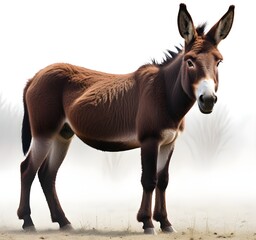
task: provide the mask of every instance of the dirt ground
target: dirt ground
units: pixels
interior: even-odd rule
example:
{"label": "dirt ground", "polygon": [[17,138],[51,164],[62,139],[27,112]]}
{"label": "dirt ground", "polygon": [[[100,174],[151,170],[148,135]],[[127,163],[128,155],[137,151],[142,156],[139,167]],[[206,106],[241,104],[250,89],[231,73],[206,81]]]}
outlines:
{"label": "dirt ground", "polygon": [[243,233],[234,233],[232,232],[223,234],[215,232],[199,232],[192,229],[188,229],[185,231],[177,232],[179,233],[166,234],[159,232],[155,235],[145,235],[141,232],[123,231],[98,231],[93,229],[91,230],[78,230],[71,232],[62,232],[55,230],[46,231],[42,230],[35,233],[26,233],[22,231],[16,231],[0,230],[0,240],[33,240],[35,239],[60,240],[64,239],[85,240],[93,239],[106,240],[110,239],[137,240],[160,239],[165,240],[175,239],[184,240],[207,240],[222,239],[245,240],[256,240],[256,233],[251,232]]}

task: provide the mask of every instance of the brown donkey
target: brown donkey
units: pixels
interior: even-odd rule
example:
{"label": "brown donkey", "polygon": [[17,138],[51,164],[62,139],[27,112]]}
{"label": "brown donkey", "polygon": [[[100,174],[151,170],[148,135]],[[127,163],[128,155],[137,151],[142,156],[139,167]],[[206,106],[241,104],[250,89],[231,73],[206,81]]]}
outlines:
{"label": "brown donkey", "polygon": [[[50,210],[52,221],[59,223],[60,228],[71,229],[70,223],[63,212],[56,193],[55,182],[57,172],[65,156],[74,133],[85,143],[97,149],[105,151],[122,151],[135,148],[141,148],[142,177],[143,194],[140,208],[137,215],[137,220],[143,223],[144,233],[155,233],[152,218],[159,222],[163,232],[172,232],[173,228],[167,217],[165,197],[165,191],[168,184],[168,169],[174,146],[175,140],[184,127],[184,117],[196,100],[202,113],[211,113],[217,100],[216,93],[218,86],[218,64],[222,61],[222,56],[216,47],[221,40],[226,38],[232,26],[234,14],[234,6],[230,6],[225,15],[205,35],[204,31],[205,25],[195,28],[191,17],[184,4],[180,4],[178,16],[178,29],[185,42],[184,50],[178,49],[178,53],[169,51],[162,63],[152,62],[141,67],[133,73],[121,75],[103,73],[68,64],[53,64],[39,71],[27,84],[24,91],[24,116],[22,130],[22,142],[25,159],[21,164],[21,193],[18,217],[24,220],[23,228],[29,230],[35,230],[31,217],[30,202],[30,191],[32,183],[37,172]],[[155,189],[155,207],[152,215],[152,194]]]}

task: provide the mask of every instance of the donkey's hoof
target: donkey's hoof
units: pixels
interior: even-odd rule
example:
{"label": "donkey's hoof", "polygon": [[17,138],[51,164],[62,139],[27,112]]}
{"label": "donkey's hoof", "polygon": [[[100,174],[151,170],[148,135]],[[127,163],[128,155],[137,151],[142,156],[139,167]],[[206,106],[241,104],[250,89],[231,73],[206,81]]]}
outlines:
{"label": "donkey's hoof", "polygon": [[168,226],[163,228],[162,227],[162,232],[167,233],[176,233],[177,232],[172,226]]}
{"label": "donkey's hoof", "polygon": [[157,234],[154,228],[145,228],[144,230],[144,234],[153,235],[157,235]]}
{"label": "donkey's hoof", "polygon": [[32,233],[37,231],[36,230],[35,226],[30,226],[26,227],[23,227],[24,231],[28,233]]}
{"label": "donkey's hoof", "polygon": [[68,231],[66,232],[70,231],[74,231],[74,229],[71,224],[67,224],[59,229],[62,231]]}
{"label": "donkey's hoof", "polygon": [[23,217],[24,222],[22,226],[22,228],[25,230],[23,231],[30,232],[35,232],[36,230],[32,220],[30,216],[31,215],[27,215]]}

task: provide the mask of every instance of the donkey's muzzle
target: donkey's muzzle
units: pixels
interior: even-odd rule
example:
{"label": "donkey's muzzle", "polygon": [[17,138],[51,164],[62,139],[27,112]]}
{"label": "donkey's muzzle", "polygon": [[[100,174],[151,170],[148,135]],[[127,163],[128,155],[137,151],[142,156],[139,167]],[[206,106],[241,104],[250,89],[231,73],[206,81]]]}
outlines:
{"label": "donkey's muzzle", "polygon": [[215,84],[214,80],[210,79],[202,79],[198,84],[195,89],[196,91],[195,93],[199,108],[202,113],[208,114],[212,112],[214,105],[217,101],[217,97],[215,93]]}
{"label": "donkey's muzzle", "polygon": [[209,93],[207,94],[203,94],[199,96],[198,102],[199,108],[202,113],[207,114],[211,113],[215,104],[217,101],[217,96],[213,93]]}

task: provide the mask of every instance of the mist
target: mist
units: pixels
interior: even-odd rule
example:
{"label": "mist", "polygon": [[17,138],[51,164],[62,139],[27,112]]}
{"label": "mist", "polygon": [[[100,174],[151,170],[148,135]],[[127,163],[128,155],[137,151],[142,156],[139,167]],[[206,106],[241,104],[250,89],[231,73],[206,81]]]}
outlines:
{"label": "mist", "polygon": [[[228,231],[232,232],[253,230],[256,224],[255,206],[256,194],[254,184],[256,179],[255,172],[255,139],[249,137],[253,123],[248,117],[241,121],[233,121],[227,107],[219,104],[211,115],[202,115],[196,105],[187,116],[185,132],[178,138],[174,154],[170,166],[170,182],[167,191],[167,207],[171,221],[178,231],[189,228],[210,231]],[[142,189],[140,182],[141,167],[140,162],[140,150],[114,153],[101,152],[87,146],[75,137],[65,160],[59,171],[57,179],[57,189],[63,209],[75,228],[81,229],[122,230],[140,231],[142,225],[136,221],[136,214],[140,204]],[[16,212],[19,202],[20,180],[19,166],[23,158],[21,148],[20,133],[22,117],[22,111],[17,111],[5,104],[1,104],[1,126],[2,132],[0,141],[1,153],[0,188],[2,192],[0,202],[0,227],[10,229],[20,229],[22,222],[17,219]],[[58,229],[58,225],[51,223],[48,207],[37,177],[32,185],[31,200],[32,216],[38,229]]]}
{"label": "mist", "polygon": [[[164,1],[157,5],[148,0],[148,12],[144,11],[145,2],[141,1],[138,5],[129,1],[124,6],[111,1],[113,9],[104,5],[98,10],[99,0],[89,6],[85,15],[83,5],[79,0],[77,6],[71,6],[66,0],[60,13],[58,3],[51,3],[51,10],[47,8],[49,2],[37,4],[28,1],[14,9],[11,1],[10,6],[0,8],[2,22],[8,22],[8,26],[3,30],[4,42],[1,46],[2,77],[0,81],[0,214],[0,228],[21,229],[22,221],[18,220],[16,212],[19,204],[20,186],[20,163],[24,159],[21,146],[21,126],[23,114],[22,103],[22,91],[27,80],[43,67],[53,62],[67,62],[102,71],[117,73],[125,73],[136,70],[140,66],[153,58],[160,60],[163,56],[163,51],[181,43],[178,33],[176,19],[179,1]],[[251,31],[254,27],[248,17],[253,15],[253,8],[248,9],[247,4],[234,0],[236,7],[235,22],[230,34],[221,44],[219,48],[225,59],[219,70],[220,80],[217,103],[212,114],[208,115],[201,114],[196,104],[187,115],[185,131],[178,137],[170,166],[170,180],[167,192],[167,208],[170,220],[176,230],[195,229],[206,231],[239,232],[253,231],[256,226],[256,191],[255,187],[256,177],[256,133],[255,82],[252,72],[254,68],[254,49],[247,47],[254,36]],[[140,149],[117,153],[110,153],[98,151],[87,146],[75,137],[57,176],[57,190],[64,212],[75,228],[141,231],[142,224],[136,221],[136,215],[140,205],[142,191],[141,180]],[[37,177],[32,185],[31,198],[32,217],[37,229],[58,229],[58,225],[51,223],[49,210]],[[227,9],[231,1],[226,0],[220,3],[200,1],[196,4],[188,0],[186,4],[196,23],[207,20],[211,26]],[[12,16],[5,13],[13,11],[18,16],[20,21],[12,21]],[[69,15],[71,9],[78,13],[67,19],[65,13]],[[63,23],[55,22],[57,11]],[[123,23],[122,28],[115,25],[117,18]],[[71,35],[67,37],[66,28],[74,30]],[[31,18],[35,21],[38,27],[32,27]],[[102,16],[97,23],[96,12]],[[16,43],[17,36],[24,36]],[[161,16],[155,16],[156,12],[160,12]],[[206,13],[197,9],[206,9]],[[39,6],[42,11],[35,11]],[[248,39],[240,36],[249,35]],[[26,13],[26,9],[34,9]],[[129,12],[133,11],[133,19]],[[112,10],[118,8],[120,12]]]}

